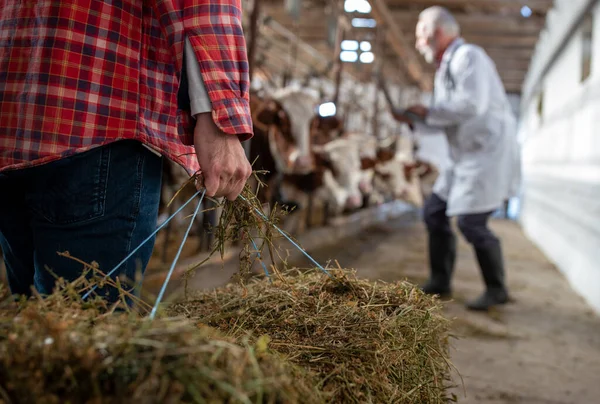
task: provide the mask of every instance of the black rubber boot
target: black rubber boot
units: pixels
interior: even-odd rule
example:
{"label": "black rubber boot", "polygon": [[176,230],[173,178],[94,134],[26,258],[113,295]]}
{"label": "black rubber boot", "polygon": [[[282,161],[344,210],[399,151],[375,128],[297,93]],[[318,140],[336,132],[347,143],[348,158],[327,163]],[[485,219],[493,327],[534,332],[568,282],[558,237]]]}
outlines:
{"label": "black rubber boot", "polygon": [[451,281],[456,255],[456,237],[452,234],[429,233],[429,249],[430,277],[429,281],[420,288],[427,294],[436,294],[442,297],[449,297],[451,294]]}
{"label": "black rubber boot", "polygon": [[501,247],[500,243],[496,243],[484,248],[474,248],[477,258],[486,287],[486,291],[478,298],[473,301],[467,303],[467,308],[471,310],[482,311],[486,311],[493,306],[504,304],[508,302],[509,298],[505,283],[504,267]]}

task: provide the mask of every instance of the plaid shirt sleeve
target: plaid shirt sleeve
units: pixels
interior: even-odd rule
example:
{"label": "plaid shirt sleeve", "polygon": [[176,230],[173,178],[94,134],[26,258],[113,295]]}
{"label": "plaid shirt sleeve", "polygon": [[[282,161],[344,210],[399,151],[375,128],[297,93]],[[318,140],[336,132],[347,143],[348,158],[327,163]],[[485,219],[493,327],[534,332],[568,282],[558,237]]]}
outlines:
{"label": "plaid shirt sleeve", "polygon": [[[175,52],[178,73],[183,70],[183,50],[185,37],[189,38],[199,63],[202,77],[212,104],[212,116],[217,127],[225,133],[239,136],[241,140],[248,140],[253,133],[249,101],[249,69],[246,50],[246,44],[242,26],[242,8],[240,0],[182,0],[173,8],[169,0],[156,0],[157,13],[170,44]],[[188,110],[184,110],[179,117],[181,134],[186,143],[190,141],[190,135],[193,131],[193,120]],[[175,18],[172,12],[183,13]]]}
{"label": "plaid shirt sleeve", "polygon": [[184,4],[183,21],[185,33],[192,44],[199,62],[203,79],[213,106],[213,118],[218,127],[225,133],[241,135],[242,140],[249,138],[252,133],[252,122],[249,103],[249,69],[246,50],[246,45],[242,27],[242,10],[240,0],[210,0],[206,1],[186,0]]}

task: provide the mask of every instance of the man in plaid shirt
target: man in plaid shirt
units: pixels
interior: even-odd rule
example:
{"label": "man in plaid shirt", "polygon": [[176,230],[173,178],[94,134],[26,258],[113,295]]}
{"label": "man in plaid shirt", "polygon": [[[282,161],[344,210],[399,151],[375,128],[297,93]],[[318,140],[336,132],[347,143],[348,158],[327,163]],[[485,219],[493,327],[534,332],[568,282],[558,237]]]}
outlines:
{"label": "man in plaid shirt", "polygon": [[[0,9],[0,242],[4,255],[11,292],[30,295],[32,285],[42,294],[50,293],[54,285],[53,273],[68,280],[76,279],[82,272],[81,265],[56,253],[65,251],[87,262],[97,261],[101,270],[109,271],[155,229],[160,193],[162,155],[182,165],[192,174],[201,168],[208,195],[236,199],[252,170],[240,142],[252,136],[247,55],[241,23],[241,0],[3,0]],[[119,276],[134,280],[137,270],[147,266],[153,247],[150,242],[122,267]],[[118,296],[112,291],[107,297],[113,301]]]}

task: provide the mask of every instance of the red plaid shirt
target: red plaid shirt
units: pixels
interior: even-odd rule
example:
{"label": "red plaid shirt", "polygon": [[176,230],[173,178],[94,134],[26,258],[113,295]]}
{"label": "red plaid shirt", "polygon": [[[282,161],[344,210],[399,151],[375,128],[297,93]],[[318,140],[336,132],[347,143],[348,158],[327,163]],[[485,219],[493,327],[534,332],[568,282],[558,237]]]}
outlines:
{"label": "red plaid shirt", "polygon": [[199,168],[193,150],[193,120],[188,112],[178,109],[177,95],[183,60],[184,38],[189,37],[199,61],[203,79],[212,103],[214,121],[223,132],[248,139],[253,133],[249,105],[249,86],[246,47],[242,29],[240,0],[3,0],[0,4],[0,171],[42,164],[121,139],[136,139],[187,168],[191,173]]}

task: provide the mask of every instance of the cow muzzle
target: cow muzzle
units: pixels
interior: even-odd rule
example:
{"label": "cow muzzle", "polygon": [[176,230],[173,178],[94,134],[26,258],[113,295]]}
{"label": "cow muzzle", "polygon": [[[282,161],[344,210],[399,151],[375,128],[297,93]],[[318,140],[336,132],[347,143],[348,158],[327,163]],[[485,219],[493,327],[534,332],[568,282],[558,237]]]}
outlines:
{"label": "cow muzzle", "polygon": [[313,169],[313,161],[311,157],[306,155],[301,155],[296,158],[294,165],[294,171],[300,173],[305,174],[311,172]]}
{"label": "cow muzzle", "polygon": [[363,200],[362,195],[358,194],[353,194],[349,196],[348,197],[346,201],[346,209],[357,209],[361,207],[362,205]]}

